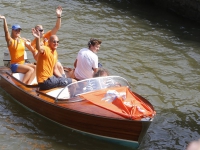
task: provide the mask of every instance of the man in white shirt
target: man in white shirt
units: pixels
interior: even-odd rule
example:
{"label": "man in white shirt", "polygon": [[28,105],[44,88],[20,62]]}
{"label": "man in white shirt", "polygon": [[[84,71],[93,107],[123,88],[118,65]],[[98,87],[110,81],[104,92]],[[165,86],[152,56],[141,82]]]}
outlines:
{"label": "man in white shirt", "polygon": [[74,63],[75,70],[74,74],[77,80],[81,80],[89,78],[92,78],[95,72],[96,73],[98,70],[98,56],[95,54],[99,51],[101,43],[103,43],[100,40],[91,38],[89,42],[88,43],[88,48],[84,48],[79,51],[75,62]]}

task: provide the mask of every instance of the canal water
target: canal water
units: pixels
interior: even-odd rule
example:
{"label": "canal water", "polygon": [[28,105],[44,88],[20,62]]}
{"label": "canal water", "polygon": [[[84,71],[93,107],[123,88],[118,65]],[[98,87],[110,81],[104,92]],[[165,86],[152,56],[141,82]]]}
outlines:
{"label": "canal water", "polygon": [[[87,46],[87,42],[91,37],[101,39],[103,43],[98,53],[99,59],[103,66],[108,69],[111,75],[118,75],[127,79],[130,83],[133,90],[147,99],[152,103],[155,108],[157,115],[148,130],[140,146],[139,150],[184,150],[189,142],[200,138],[200,71],[200,26],[196,23],[178,16],[170,12],[151,5],[147,5],[143,3],[130,2],[127,0],[46,0],[42,1],[36,0],[0,0],[0,14],[6,16],[9,28],[15,23],[19,23],[23,29],[21,33],[22,37],[33,39],[31,32],[31,28],[38,24],[42,24],[46,32],[53,28],[57,19],[55,11],[58,5],[63,6],[62,22],[62,26],[57,34],[60,42],[58,50],[59,59],[64,66],[72,67],[77,54],[80,49]],[[24,150],[42,150],[46,149],[53,150],[125,150],[129,148],[106,142],[84,135],[58,125],[24,108],[20,105],[11,97],[1,89],[0,92],[0,149],[7,150],[17,149]],[[3,65],[3,52],[7,50],[4,37],[3,22],[0,20],[0,60],[0,65]],[[30,60],[33,61],[32,54],[28,52]]]}

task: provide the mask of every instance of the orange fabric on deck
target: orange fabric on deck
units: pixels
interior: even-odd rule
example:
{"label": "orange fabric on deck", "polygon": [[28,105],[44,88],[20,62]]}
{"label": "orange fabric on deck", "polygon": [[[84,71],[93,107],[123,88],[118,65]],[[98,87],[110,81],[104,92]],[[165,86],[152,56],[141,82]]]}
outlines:
{"label": "orange fabric on deck", "polygon": [[[129,88],[125,87],[111,87],[113,88],[99,90],[99,91],[92,92],[84,94],[81,94],[80,97],[89,101],[99,106],[109,110],[125,117],[128,118],[135,120],[139,120],[145,117],[149,117],[151,118],[155,115],[155,111],[151,109],[148,105],[141,100],[135,95],[131,92]],[[106,101],[103,99],[105,96],[108,90],[114,90],[118,92],[118,93],[123,92],[127,93],[126,94],[126,98],[125,100],[121,97],[120,96],[115,98],[113,101]]]}

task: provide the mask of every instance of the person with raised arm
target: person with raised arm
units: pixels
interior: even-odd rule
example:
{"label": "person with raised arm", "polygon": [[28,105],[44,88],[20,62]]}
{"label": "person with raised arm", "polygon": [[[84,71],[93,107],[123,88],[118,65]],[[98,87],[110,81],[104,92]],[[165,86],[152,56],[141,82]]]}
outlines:
{"label": "person with raised arm", "polygon": [[[47,46],[48,45],[48,41],[51,35],[55,35],[60,28],[61,27],[61,23],[62,7],[60,6],[58,6],[56,10],[56,17],[57,15],[56,25],[50,30],[45,33],[44,30],[43,26],[41,25],[37,25],[36,24],[35,29],[41,32],[40,37],[41,35],[40,40],[40,44],[43,45]],[[59,61],[57,61],[54,67],[54,75],[58,77],[63,77],[61,76],[65,77],[65,73],[62,65]],[[31,43],[32,48],[29,48],[29,49],[32,53],[35,60],[37,61],[38,57],[38,50],[36,48],[36,37]]]}
{"label": "person with raised arm", "polygon": [[40,90],[46,90],[58,87],[63,87],[73,82],[75,82],[77,81],[71,78],[59,77],[58,77],[53,74],[54,69],[52,68],[54,67],[56,62],[57,62],[57,51],[59,40],[57,36],[55,35],[51,35],[48,41],[48,46],[43,45],[43,47],[40,42],[41,38],[41,35],[39,34],[43,34],[38,30],[34,29],[32,29],[32,33],[33,35],[36,39],[36,48],[38,51],[38,57],[36,67],[36,74],[37,80]]}
{"label": "person with raised arm", "polygon": [[5,16],[0,15],[0,19],[3,19],[4,25],[5,38],[10,55],[11,59],[11,66],[10,66],[12,73],[23,73],[24,75],[22,82],[26,84],[31,84],[31,83],[35,77],[35,65],[33,64],[25,63],[24,55],[25,49],[25,47],[28,47],[30,43],[29,41],[24,38],[21,38],[20,35],[22,29],[21,29],[20,25],[16,24],[15,23],[12,27],[11,36],[8,30],[8,28]]}

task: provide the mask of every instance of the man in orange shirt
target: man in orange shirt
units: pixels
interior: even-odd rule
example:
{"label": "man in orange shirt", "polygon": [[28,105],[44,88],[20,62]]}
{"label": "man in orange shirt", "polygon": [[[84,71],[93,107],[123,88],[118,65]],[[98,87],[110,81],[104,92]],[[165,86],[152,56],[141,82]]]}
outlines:
{"label": "man in orange shirt", "polygon": [[59,77],[58,77],[54,75],[53,74],[54,69],[52,68],[54,67],[56,62],[57,62],[57,52],[56,50],[58,46],[59,40],[57,36],[55,35],[51,35],[48,41],[48,46],[41,46],[40,41],[40,37],[41,32],[38,30],[32,29],[32,33],[36,38],[36,48],[38,51],[38,57],[36,69],[36,75],[38,84],[40,88],[40,90],[46,90],[57,87],[63,87],[73,82],[75,82],[77,81],[71,78]]}
{"label": "man in orange shirt", "polygon": [[[57,19],[56,24],[53,28],[54,29],[47,31],[49,32],[44,33],[44,30],[42,25],[37,25],[36,24],[35,29],[41,32],[40,37],[41,35],[40,39],[41,37],[40,42],[40,44],[43,45],[47,46],[48,45],[48,41],[51,35],[55,35],[59,29],[61,25],[61,19],[62,11],[62,7],[60,6],[58,6],[56,10]],[[54,75],[58,77],[66,76],[65,75],[65,74],[62,64],[58,61],[57,61],[54,67]],[[35,60],[37,61],[38,57],[38,52],[36,48],[36,37],[31,43],[32,48],[31,46],[29,49],[32,53]]]}

